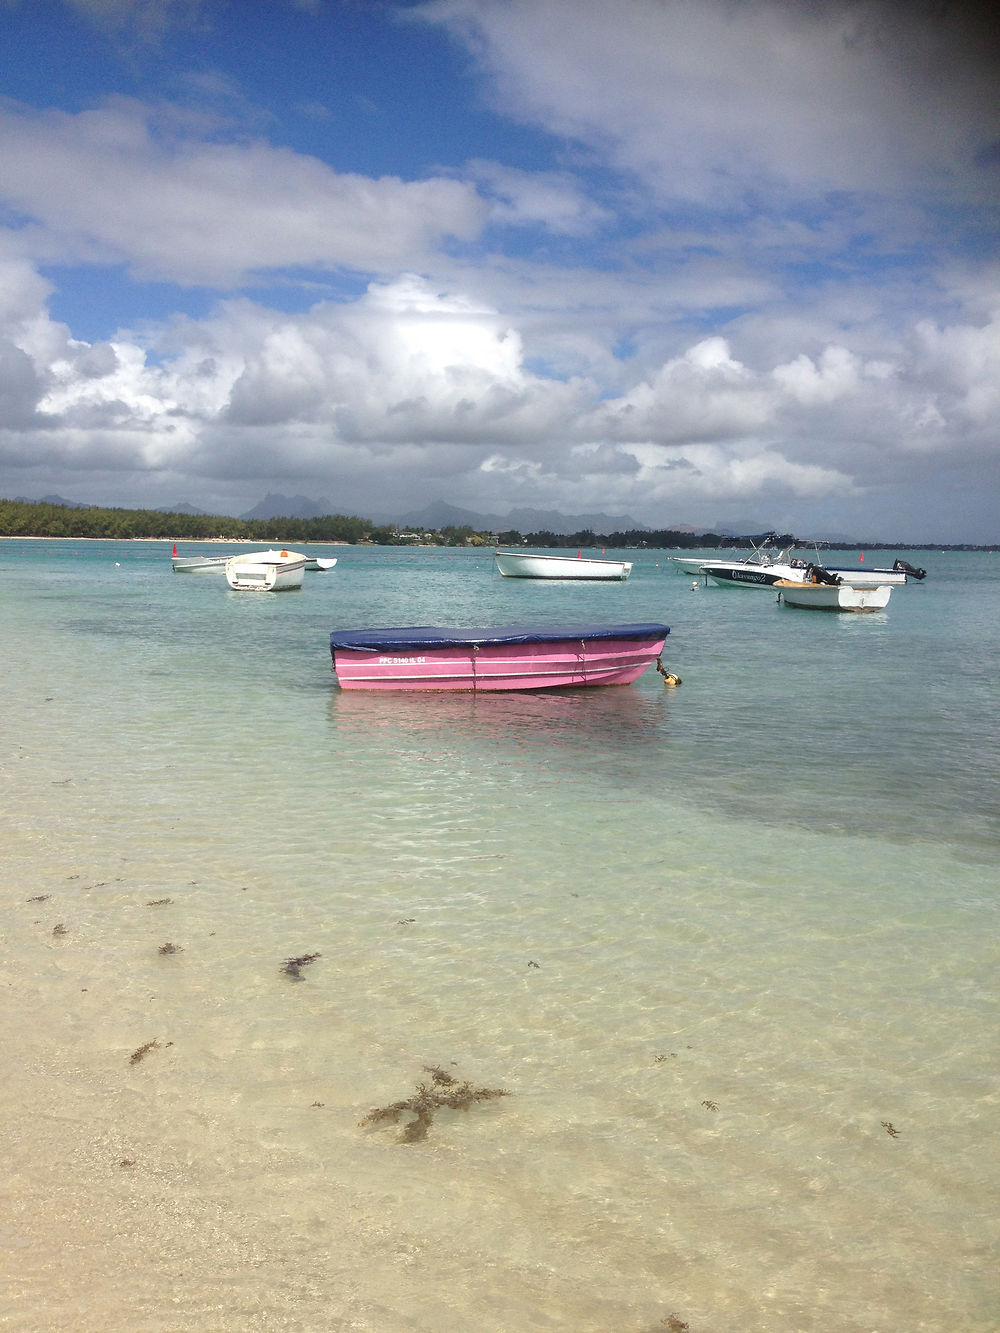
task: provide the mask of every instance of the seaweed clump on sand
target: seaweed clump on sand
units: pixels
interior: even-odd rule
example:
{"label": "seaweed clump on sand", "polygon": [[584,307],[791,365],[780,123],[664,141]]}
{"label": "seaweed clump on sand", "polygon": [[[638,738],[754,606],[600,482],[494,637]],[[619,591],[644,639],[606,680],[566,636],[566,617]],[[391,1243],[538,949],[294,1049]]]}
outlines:
{"label": "seaweed clump on sand", "polygon": [[301,981],[305,980],[301,973],[301,968],[310,964],[322,956],[319,952],[286,959],[280,970],[296,981]]}
{"label": "seaweed clump on sand", "polygon": [[132,1052],[129,1058],[129,1064],[136,1065],[141,1063],[148,1053],[154,1049],[167,1048],[174,1046],[173,1040],[162,1043],[156,1038],[145,1043]]}
{"label": "seaweed clump on sand", "polygon": [[459,1081],[455,1076],[436,1066],[424,1066],[424,1071],[430,1075],[430,1082],[419,1081],[412,1096],[385,1106],[373,1108],[360,1122],[361,1126],[373,1125],[388,1121],[398,1125],[401,1116],[408,1114],[413,1116],[405,1125],[399,1141],[405,1143],[416,1143],[426,1138],[435,1113],[442,1108],[467,1111],[473,1104],[508,1096],[509,1092],[502,1088],[477,1088],[468,1080]]}

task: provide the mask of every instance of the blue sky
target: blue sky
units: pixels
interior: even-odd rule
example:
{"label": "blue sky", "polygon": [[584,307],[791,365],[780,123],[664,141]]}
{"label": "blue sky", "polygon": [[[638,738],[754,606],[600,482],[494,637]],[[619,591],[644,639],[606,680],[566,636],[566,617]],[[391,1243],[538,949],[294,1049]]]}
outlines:
{"label": "blue sky", "polygon": [[216,512],[242,513],[269,491],[326,498],[334,510],[390,520],[438,498],[491,515],[525,507],[625,516],[652,526],[741,527],[889,541],[992,542],[1000,538],[1000,48],[987,11],[968,3],[759,0],[0,0],[0,493],[129,506],[189,502]]}

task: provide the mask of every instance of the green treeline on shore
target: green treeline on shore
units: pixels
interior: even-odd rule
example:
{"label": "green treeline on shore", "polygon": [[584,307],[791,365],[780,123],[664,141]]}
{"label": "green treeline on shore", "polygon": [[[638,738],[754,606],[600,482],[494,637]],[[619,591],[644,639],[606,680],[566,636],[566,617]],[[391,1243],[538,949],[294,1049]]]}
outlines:
{"label": "green treeline on shore", "polygon": [[96,507],[77,507],[0,499],[0,536],[94,538],[106,540],[152,539],[201,541],[215,539],[256,542],[359,542],[366,539],[379,542],[392,528],[379,528],[364,518],[334,515],[311,519],[283,518],[249,520],[226,516]]}
{"label": "green treeline on shore", "polygon": [[[600,534],[588,529],[567,535],[541,531],[524,534],[517,531],[478,532],[470,526],[448,526],[434,532],[412,532],[357,516],[327,515],[311,518],[284,517],[253,519],[152,510],[70,506],[0,499],[0,536],[115,540],[152,539],[183,541],[225,540],[235,542],[282,544],[330,543],[408,545],[416,542],[452,546],[524,545],[562,549],[605,546],[617,549],[706,549],[738,544],[740,539],[713,532],[634,529]],[[985,546],[859,541],[844,544],[871,549],[919,550],[924,549],[959,550],[993,549]],[[777,535],[779,545],[795,544],[791,534]]]}
{"label": "green treeline on shore", "polygon": [[525,534],[512,530],[499,533],[478,532],[471,526],[448,526],[434,532],[412,532],[357,516],[329,515],[311,518],[279,517],[264,519],[242,519],[229,516],[93,507],[81,507],[0,499],[0,536],[96,539],[108,540],[151,539],[199,541],[222,539],[232,541],[298,543],[366,542],[383,545],[413,544],[414,540],[444,545],[531,545],[562,548],[599,545],[621,547],[715,547],[727,541],[722,534],[637,530],[599,534],[589,530],[567,535],[544,531]]}
{"label": "green treeline on shore", "polygon": [[267,519],[242,519],[229,516],[177,513],[165,511],[73,506],[0,499],[0,536],[96,539],[108,540],[151,539],[199,541],[222,539],[231,541],[297,543],[365,542],[382,545],[406,545],[417,539],[426,543],[456,546],[477,545],[529,545],[557,548],[608,546],[623,548],[688,548],[717,547],[729,540],[722,534],[640,529],[599,534],[589,530],[566,535],[543,531],[522,534],[518,531],[478,532],[471,526],[448,526],[434,532],[409,532],[392,525],[378,525],[366,518],[341,515],[327,515],[313,518],[279,517]]}

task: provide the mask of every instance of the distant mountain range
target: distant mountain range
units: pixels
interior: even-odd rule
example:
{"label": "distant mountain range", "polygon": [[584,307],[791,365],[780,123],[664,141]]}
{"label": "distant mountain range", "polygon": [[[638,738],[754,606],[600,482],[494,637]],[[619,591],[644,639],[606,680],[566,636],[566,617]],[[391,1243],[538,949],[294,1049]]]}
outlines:
{"label": "distant mountain range", "polygon": [[457,507],[439,499],[418,511],[407,512],[396,520],[398,526],[428,530],[468,526],[479,532],[515,530],[522,533],[535,532],[551,532],[562,536],[582,531],[604,532],[634,530],[650,531],[648,526],[629,516],[610,516],[602,512],[567,515],[559,511],[528,508],[515,509],[506,515],[486,514]]}
{"label": "distant mountain range", "polygon": [[[24,504],[43,504],[56,505],[73,509],[122,507],[120,506],[106,506],[83,502],[77,502],[55,494],[48,494],[37,499],[21,496],[14,497],[14,502]],[[157,512],[173,513],[197,515],[204,515],[208,512],[184,502],[180,502],[176,504],[158,507]]]}
{"label": "distant mountain range", "polygon": [[[437,500],[420,509],[380,520],[403,529],[433,531],[448,527],[469,527],[478,532],[516,531],[523,534],[542,532],[565,535],[586,531],[605,534],[617,531],[651,531],[650,526],[629,515],[612,515],[602,512],[565,514],[558,510],[518,508],[505,515],[478,512]],[[253,507],[237,517],[246,520],[263,520],[285,517],[307,519],[343,512],[343,508],[324,496],[313,499],[302,495],[288,496],[278,493],[269,493]],[[16,502],[60,505],[70,508],[91,508],[96,506],[66,499],[57,495],[47,495],[38,500],[15,496]],[[160,511],[201,516],[210,512],[184,501],[167,506],[156,506]],[[672,524],[672,531],[693,532],[700,530],[687,524]]]}
{"label": "distant mountain range", "polygon": [[[636,530],[650,531],[648,526],[629,516],[610,516],[604,513],[564,514],[559,511],[525,508],[513,510],[507,515],[487,514],[454,506],[442,500],[437,500],[420,509],[385,520],[401,528],[429,531],[450,527],[469,526],[478,532],[515,530],[521,533],[546,531],[561,535],[590,530],[597,532]],[[245,520],[284,517],[313,518],[339,512],[331,501],[323,497],[312,499],[299,495],[290,497],[277,493],[268,493],[254,508],[238,516]]]}
{"label": "distant mountain range", "polygon": [[263,520],[281,517],[290,517],[306,519],[321,517],[339,512],[331,500],[321,497],[315,501],[301,495],[289,497],[278,493],[268,493],[256,506],[237,516],[245,520]]}
{"label": "distant mountain range", "polygon": [[50,494],[37,499],[21,496],[14,497],[14,503],[23,504],[41,504],[56,505],[74,509],[81,508],[92,508],[97,506],[73,501],[55,494]]}

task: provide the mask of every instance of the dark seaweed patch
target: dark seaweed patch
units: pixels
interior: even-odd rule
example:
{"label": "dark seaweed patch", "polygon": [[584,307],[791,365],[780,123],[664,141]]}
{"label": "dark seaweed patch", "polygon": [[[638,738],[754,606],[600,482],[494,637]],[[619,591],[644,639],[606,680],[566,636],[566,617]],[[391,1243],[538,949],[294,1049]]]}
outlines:
{"label": "dark seaweed patch", "polygon": [[[129,1062],[134,1065],[140,1063],[151,1050],[160,1048],[160,1044],[158,1040],[154,1039],[145,1043],[132,1052],[129,1058]],[[174,1042],[170,1041],[163,1044],[166,1048],[172,1046]]]}
{"label": "dark seaweed patch", "polygon": [[405,1125],[399,1141],[405,1143],[416,1143],[426,1138],[436,1112],[443,1108],[466,1111],[475,1104],[511,1095],[505,1088],[477,1088],[468,1080],[459,1081],[456,1077],[438,1066],[424,1066],[424,1071],[430,1075],[430,1083],[419,1081],[411,1097],[369,1111],[359,1123],[363,1126],[381,1124],[387,1121],[397,1125],[403,1115],[412,1116]]}
{"label": "dark seaweed patch", "polygon": [[140,1063],[151,1050],[158,1048],[159,1042],[154,1039],[145,1043],[136,1049],[130,1056],[130,1063],[134,1065]]}
{"label": "dark seaweed patch", "polygon": [[286,959],[280,970],[298,982],[305,979],[301,974],[301,968],[310,964],[321,956],[319,952]]}

